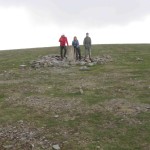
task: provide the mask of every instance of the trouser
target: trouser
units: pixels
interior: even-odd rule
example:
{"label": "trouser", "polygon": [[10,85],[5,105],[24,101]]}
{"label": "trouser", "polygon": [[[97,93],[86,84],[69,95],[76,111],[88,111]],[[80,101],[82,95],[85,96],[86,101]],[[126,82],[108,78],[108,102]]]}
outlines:
{"label": "trouser", "polygon": [[76,60],[81,60],[81,55],[80,48],[78,48],[74,47],[74,53],[76,57]]}
{"label": "trouser", "polygon": [[66,46],[60,46],[60,55],[62,59],[65,57],[66,57],[66,53],[67,49]]}
{"label": "trouser", "polygon": [[85,50],[85,59],[89,57],[90,60],[91,58],[91,48],[90,47],[86,47]]}

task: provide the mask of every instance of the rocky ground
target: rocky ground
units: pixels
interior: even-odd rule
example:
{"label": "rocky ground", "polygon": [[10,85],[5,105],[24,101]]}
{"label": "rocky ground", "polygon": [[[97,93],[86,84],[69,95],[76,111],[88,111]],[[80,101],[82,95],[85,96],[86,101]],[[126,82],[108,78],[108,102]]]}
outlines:
{"label": "rocky ground", "polygon": [[[92,58],[92,60],[82,58],[79,62],[78,60],[76,61],[70,61],[66,58],[62,60],[60,57],[61,56],[53,55],[46,55],[48,56],[43,56],[43,57],[37,60],[31,61],[31,66],[32,68],[36,68],[37,70],[37,68],[46,67],[69,67],[73,65],[86,66],[90,67],[91,66],[98,64],[105,64],[111,61],[112,61],[112,57],[109,55],[105,55],[101,57],[98,57]],[[82,68],[84,69],[85,67],[80,68],[82,69]]]}
{"label": "rocky ground", "polygon": [[[49,100],[39,99],[35,97],[29,97],[25,101],[21,103],[16,100],[12,101],[10,105],[25,105],[29,107],[33,107],[34,110],[35,108],[38,114],[41,111],[48,111],[53,112],[51,117],[59,121],[64,121],[75,120],[79,116],[86,116],[87,114],[91,114],[101,112],[111,112],[116,115],[123,118],[119,121],[124,121],[130,124],[142,124],[142,122],[134,118],[137,114],[143,112],[150,111],[150,105],[147,104],[133,103],[123,99],[112,99],[112,100],[97,104],[91,106],[83,104],[80,100],[73,99],[72,101],[68,100],[62,100],[64,99],[58,100]],[[69,143],[72,137],[76,141],[82,142],[80,144],[86,143],[86,142],[83,136],[79,131],[75,131],[70,128],[58,128],[53,127],[53,129],[48,129],[45,127],[41,127],[37,128],[34,124],[21,120],[11,125],[0,126],[0,150],[38,150],[42,149],[46,150],[59,149],[63,149],[64,145]],[[113,124],[108,121],[108,123],[104,124],[101,128],[112,128]],[[60,142],[54,138],[61,135],[64,139]],[[80,126],[84,126],[87,122],[83,122]],[[51,138],[53,140],[48,140]],[[91,139],[86,139],[89,140]]]}
{"label": "rocky ground", "polygon": [[[150,111],[150,105],[136,102],[136,103],[129,101],[126,99],[111,99],[91,105],[83,103],[82,98],[77,98],[75,97],[71,99],[67,98],[59,97],[53,97],[53,95],[46,97],[37,95],[29,95],[21,99],[21,92],[25,89],[19,91],[15,96],[15,92],[12,96],[5,99],[5,102],[9,105],[13,107],[26,106],[24,107],[30,108],[40,116],[44,115],[48,115],[48,119],[51,119],[57,122],[69,122],[78,120],[80,117],[84,120],[86,116],[100,113],[104,115],[108,113],[121,118],[118,122],[124,122],[130,125],[140,125],[144,123],[135,117],[141,113]],[[49,128],[43,125],[42,127],[35,124],[22,119],[18,121],[11,124],[0,125],[0,150],[55,150],[64,149],[68,147],[66,150],[72,149],[72,147],[69,147],[69,143],[72,143],[81,147],[87,146],[88,144],[93,142],[90,136],[84,134],[80,129],[84,129],[88,124],[88,120],[82,121],[76,125],[76,127],[72,128],[68,126],[61,127],[55,126]],[[104,55],[100,57],[94,57],[90,60],[82,58],[80,61],[69,61],[67,58],[63,60],[57,55],[48,55],[42,57],[37,60],[32,61],[30,64],[33,69],[29,70],[32,71],[35,69],[47,68],[52,67],[52,72],[59,73],[65,71],[64,68],[68,69],[73,66],[79,66],[79,70],[89,70],[91,66],[98,65],[102,65],[114,61],[110,55]],[[69,86],[64,89],[64,93],[71,93],[76,90],[79,94],[84,95],[84,89],[81,87],[90,87],[91,89],[96,87],[96,82],[91,83],[92,79],[89,76],[88,81],[84,80],[82,85],[79,89],[79,85],[81,84],[81,80],[73,81],[74,88],[72,90]],[[109,129],[114,127],[117,125],[112,121],[106,120],[105,124],[95,125],[102,130]],[[23,82],[27,82],[31,79],[22,79],[18,80],[12,79],[14,80],[6,80],[0,81],[1,84],[22,84]],[[38,87],[36,93],[41,93],[41,95],[46,91],[44,87]],[[6,72],[4,76],[9,78],[13,74]],[[96,149],[103,150],[103,146],[102,148],[101,145],[96,145]],[[20,65],[21,69],[25,69],[27,67],[24,65]],[[90,125],[89,127],[89,131],[92,130]],[[144,60],[138,59],[139,62]],[[146,148],[150,148],[148,144]],[[48,88],[53,88],[49,86]],[[33,86],[31,89],[35,87]]]}

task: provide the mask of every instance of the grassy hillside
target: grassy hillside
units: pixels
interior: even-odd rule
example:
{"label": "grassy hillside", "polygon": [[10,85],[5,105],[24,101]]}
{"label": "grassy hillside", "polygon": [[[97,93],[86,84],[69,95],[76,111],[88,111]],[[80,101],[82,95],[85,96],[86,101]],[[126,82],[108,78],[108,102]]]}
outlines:
{"label": "grassy hillside", "polygon": [[[30,66],[30,61],[35,60],[43,56],[51,54],[59,54],[59,47],[30,49],[7,51],[0,51],[0,149],[9,149],[13,150],[20,149],[31,150],[29,149],[42,150],[51,150],[53,145],[58,144],[62,150],[143,150],[150,150],[150,85],[150,44],[131,44],[129,45],[93,45],[92,50],[93,57],[108,55],[112,57],[113,61],[106,64],[91,66],[89,71],[80,71],[79,66],[75,66],[68,68],[57,68],[51,67],[47,68],[33,69]],[[28,65],[24,71],[18,67],[23,64]],[[82,56],[85,50],[81,46]],[[83,94],[79,93],[82,85]]]}

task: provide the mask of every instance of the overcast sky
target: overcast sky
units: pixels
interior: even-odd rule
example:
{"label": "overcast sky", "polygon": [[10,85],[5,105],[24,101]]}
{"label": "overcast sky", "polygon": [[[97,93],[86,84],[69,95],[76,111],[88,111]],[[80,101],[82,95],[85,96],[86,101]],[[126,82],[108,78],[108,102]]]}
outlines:
{"label": "overcast sky", "polygon": [[89,32],[93,44],[118,43],[150,43],[150,0],[0,0],[0,50],[7,49],[29,48],[32,47],[45,47],[58,46],[59,44],[58,40],[63,33],[68,37],[69,44],[71,44],[73,37],[76,35],[81,45],[83,43],[83,39],[85,36],[86,32]]}

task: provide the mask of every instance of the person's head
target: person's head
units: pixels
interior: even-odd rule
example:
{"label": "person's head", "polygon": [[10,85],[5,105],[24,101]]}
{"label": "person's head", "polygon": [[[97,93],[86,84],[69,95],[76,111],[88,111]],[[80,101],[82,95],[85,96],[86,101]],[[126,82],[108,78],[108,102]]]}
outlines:
{"label": "person's head", "polygon": [[78,37],[74,36],[74,40],[77,40],[77,38]]}
{"label": "person's head", "polygon": [[89,33],[86,33],[86,36],[89,36]]}
{"label": "person's head", "polygon": [[65,35],[63,33],[61,37],[65,37]]}

